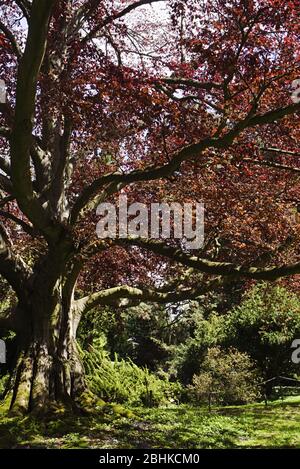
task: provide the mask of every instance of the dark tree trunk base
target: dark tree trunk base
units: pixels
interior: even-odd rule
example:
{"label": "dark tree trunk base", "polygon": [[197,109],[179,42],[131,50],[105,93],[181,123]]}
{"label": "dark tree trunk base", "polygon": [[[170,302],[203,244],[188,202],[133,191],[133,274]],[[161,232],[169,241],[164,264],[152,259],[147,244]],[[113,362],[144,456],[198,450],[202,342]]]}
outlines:
{"label": "dark tree trunk base", "polygon": [[61,350],[57,349],[50,354],[48,345],[37,345],[33,342],[25,353],[21,353],[16,368],[12,385],[12,396],[10,408],[11,413],[17,415],[22,415],[27,413],[38,414],[44,414],[58,410],[73,411],[84,411],[85,406],[84,397],[90,395],[85,383],[83,365],[81,362],[75,341],[68,346],[67,354],[65,347]]}

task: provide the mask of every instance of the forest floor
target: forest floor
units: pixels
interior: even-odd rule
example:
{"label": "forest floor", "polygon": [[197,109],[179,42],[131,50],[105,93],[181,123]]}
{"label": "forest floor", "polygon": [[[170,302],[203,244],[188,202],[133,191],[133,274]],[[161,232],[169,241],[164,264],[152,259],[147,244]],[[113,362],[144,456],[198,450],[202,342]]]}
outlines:
{"label": "forest floor", "polygon": [[157,408],[147,409],[143,408],[133,409],[134,418],[119,417],[115,415],[87,416],[83,417],[65,416],[41,422],[30,417],[21,418],[2,415],[0,405],[0,448],[59,448],[63,449],[78,448],[149,448],[185,448],[189,449],[208,448],[300,448],[300,396],[287,398],[282,401],[276,401],[267,405],[261,404],[213,408],[211,412],[205,408],[182,405],[165,408]]}

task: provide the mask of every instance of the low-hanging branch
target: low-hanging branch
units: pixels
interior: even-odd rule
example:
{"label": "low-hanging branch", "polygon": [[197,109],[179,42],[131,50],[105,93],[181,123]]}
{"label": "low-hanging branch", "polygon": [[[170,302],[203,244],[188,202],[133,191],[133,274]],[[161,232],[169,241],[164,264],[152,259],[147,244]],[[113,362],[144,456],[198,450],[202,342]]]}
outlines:
{"label": "low-hanging branch", "polygon": [[201,258],[185,253],[180,249],[166,244],[161,241],[155,240],[150,240],[138,238],[129,238],[127,239],[120,239],[116,240],[117,243],[125,245],[134,245],[151,251],[157,254],[168,258],[181,264],[195,269],[201,272],[211,275],[229,276],[236,278],[248,278],[258,280],[275,280],[282,277],[298,274],[300,273],[300,262],[279,266],[273,266],[264,268],[252,266],[248,267],[227,262],[219,262]]}
{"label": "low-hanging branch", "polygon": [[[176,303],[187,300],[196,299],[201,296],[224,283],[224,279],[218,278],[205,284],[191,288],[179,288],[177,287],[175,291],[170,291],[164,292],[149,288],[137,288],[126,285],[119,286],[99,291],[76,301],[76,309],[81,315],[99,305],[109,305],[118,306],[116,305],[129,306],[143,302],[152,302],[165,304],[168,303]],[[119,300],[125,300],[123,303]]]}
{"label": "low-hanging branch", "polygon": [[[274,239],[262,239],[264,255],[245,265],[240,251],[226,242],[229,236],[246,236],[239,224],[246,221],[239,206],[234,215],[238,223],[222,224],[231,195],[233,201],[257,197],[250,179],[229,171],[218,179],[209,171],[199,172],[197,164],[182,168],[184,161],[205,162],[227,156],[230,146],[236,143],[233,153],[251,157],[251,149],[260,135],[268,134],[268,141],[281,142],[284,147],[297,139],[296,123],[300,108],[288,94],[289,83],[297,76],[299,67],[295,61],[297,29],[292,4],[269,6],[267,15],[257,2],[248,2],[243,11],[222,2],[215,18],[208,18],[206,2],[190,1],[186,9],[184,47],[190,50],[185,63],[179,61],[182,36],[172,18],[178,16],[178,2],[166,1],[169,12],[162,20],[160,33],[151,13],[141,7],[161,0],[136,0],[120,2],[93,0],[59,2],[55,0],[12,0],[2,19],[19,42],[21,58],[16,66],[14,38],[0,31],[5,46],[3,76],[8,88],[7,103],[0,103],[1,120],[0,193],[0,273],[15,291],[17,299],[14,317],[20,355],[16,357],[11,409],[19,415],[28,411],[43,412],[56,408],[57,401],[75,410],[89,394],[76,341],[76,332],[81,314],[99,305],[130,306],[144,302],[175,304],[191,300],[204,301],[208,292],[241,279],[271,280],[300,273],[300,261],[289,265],[265,267],[280,256],[273,248]],[[162,179],[155,189],[138,184],[128,194],[130,199],[142,196],[143,200],[172,200],[175,193],[179,200],[193,199],[205,191],[212,211],[207,234],[208,241],[200,255],[218,259],[219,250],[236,255],[236,263],[210,261],[160,241],[131,239],[95,241],[95,233],[90,230],[95,214],[87,213],[102,201],[106,202],[126,185]],[[274,187],[271,179],[262,185],[253,221],[279,232],[276,239],[287,239],[285,219],[261,217],[262,209],[272,210],[263,194]],[[133,36],[137,54],[144,54],[150,48],[162,56],[161,64],[147,58],[143,69],[125,49]],[[159,255],[162,262],[176,268],[149,279],[147,273]],[[191,16],[213,26],[207,38],[205,29],[194,43],[194,21]],[[283,60],[279,68],[274,57],[264,56],[265,32],[271,47]],[[112,287],[80,298],[81,291],[91,285],[108,284]],[[297,255],[297,232],[292,220],[289,256]],[[255,231],[245,243],[251,256],[259,240]],[[30,240],[13,225],[33,228],[37,239]],[[10,26],[13,20],[26,16],[28,27]],[[287,44],[281,40],[283,27],[288,30],[291,41]],[[188,106],[184,101],[199,98],[206,104]],[[223,54],[223,49],[236,51],[229,57]],[[236,24],[242,12],[244,16],[239,29]],[[170,176],[175,176],[171,184],[162,184]],[[205,44],[208,39],[211,54],[207,54]],[[115,55],[119,50],[122,57],[118,64]],[[167,96],[156,91],[160,85]],[[229,193],[231,181],[235,189],[233,194]],[[113,249],[120,243],[126,249]],[[221,28],[213,28],[216,19]],[[285,118],[284,125],[278,125],[279,120]],[[8,324],[6,316],[0,324]],[[222,34],[227,27],[230,35]],[[97,260],[92,257],[102,251]],[[82,215],[88,216],[77,224]],[[17,252],[24,252],[24,260]]]}

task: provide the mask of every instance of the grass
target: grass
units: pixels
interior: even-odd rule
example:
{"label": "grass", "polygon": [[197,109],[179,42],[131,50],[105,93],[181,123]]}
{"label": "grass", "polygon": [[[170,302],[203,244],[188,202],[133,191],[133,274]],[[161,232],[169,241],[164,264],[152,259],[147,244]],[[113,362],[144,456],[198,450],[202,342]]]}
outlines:
{"label": "grass", "polygon": [[275,401],[267,406],[260,404],[214,408],[211,412],[204,408],[194,407],[183,405],[164,408],[147,409],[143,408],[133,409],[134,418],[121,417],[114,413],[82,417],[66,416],[44,421],[38,421],[31,417],[10,417],[0,411],[0,448],[106,448],[185,448],[189,449],[198,448],[300,448],[300,396],[287,398],[282,401]]}

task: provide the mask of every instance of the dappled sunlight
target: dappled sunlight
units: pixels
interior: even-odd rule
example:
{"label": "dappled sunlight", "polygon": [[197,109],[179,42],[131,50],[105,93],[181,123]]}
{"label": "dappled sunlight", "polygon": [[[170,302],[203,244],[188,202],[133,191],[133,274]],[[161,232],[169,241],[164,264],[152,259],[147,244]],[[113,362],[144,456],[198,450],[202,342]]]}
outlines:
{"label": "dappled sunlight", "polygon": [[152,409],[140,408],[132,409],[134,417],[130,418],[121,417],[116,414],[106,414],[76,417],[69,415],[42,421],[29,417],[22,418],[2,416],[0,420],[0,448],[108,448],[184,448],[188,449],[203,448],[300,448],[300,398],[288,398],[284,402],[276,401],[266,406],[262,404],[214,408],[210,413],[206,408],[186,406],[185,405]]}

